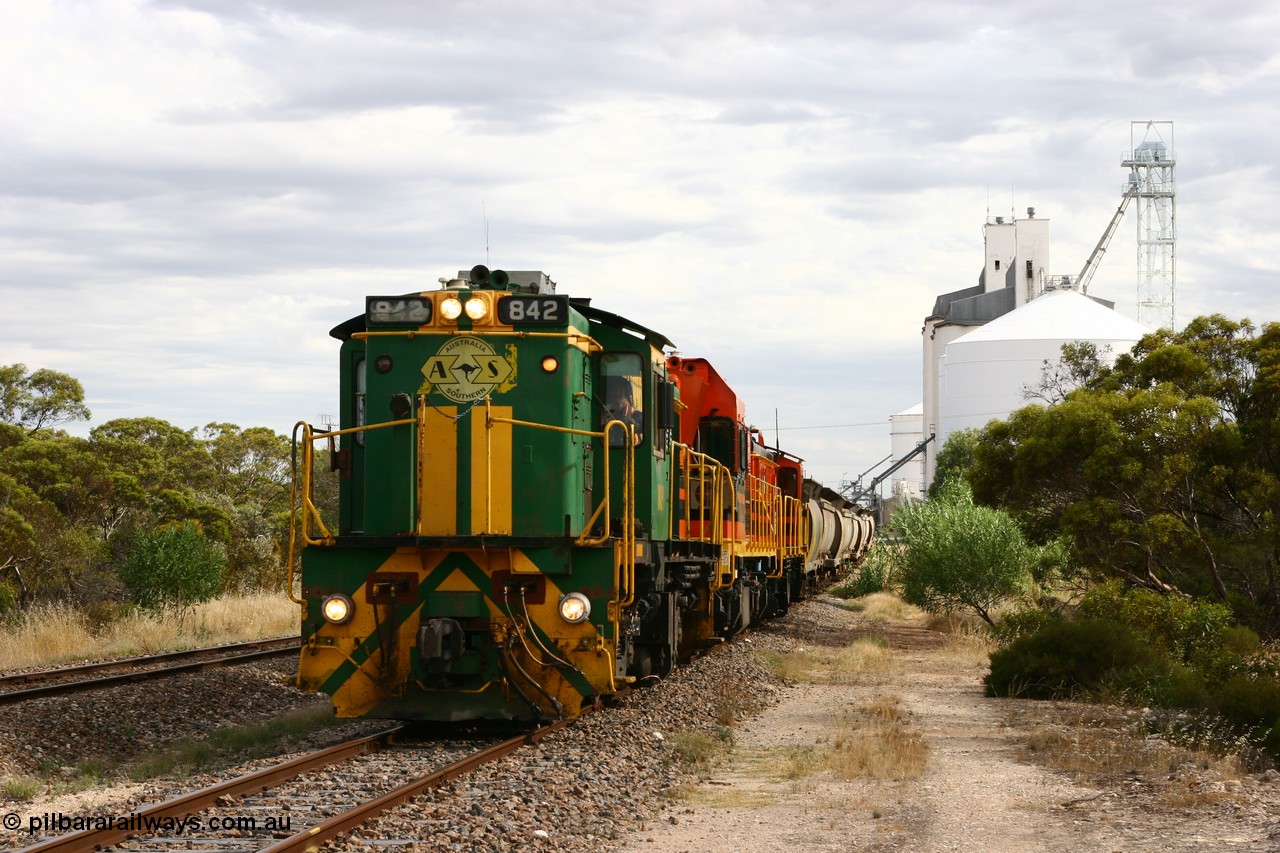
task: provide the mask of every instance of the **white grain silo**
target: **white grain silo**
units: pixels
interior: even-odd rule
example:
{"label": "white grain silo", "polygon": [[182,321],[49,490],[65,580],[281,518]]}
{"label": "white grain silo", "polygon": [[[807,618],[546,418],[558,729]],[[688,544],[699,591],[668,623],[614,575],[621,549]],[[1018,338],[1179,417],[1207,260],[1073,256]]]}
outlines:
{"label": "white grain silo", "polygon": [[[924,438],[923,421],[923,404],[919,403],[908,409],[890,417],[890,431],[892,459],[896,462],[909,456]],[[902,466],[892,479],[892,494],[919,499],[923,497],[925,492],[925,461],[923,455],[917,455]]]}
{"label": "white grain silo", "polygon": [[937,443],[940,448],[952,432],[969,427],[981,428],[993,419],[1003,419],[1015,410],[1034,402],[1024,398],[1025,387],[1038,387],[1045,362],[1057,364],[1063,344],[1080,341],[1091,342],[1101,351],[1110,346],[1109,360],[1128,350],[1150,329],[1073,290],[1050,291],[948,343],[940,362],[940,398]]}

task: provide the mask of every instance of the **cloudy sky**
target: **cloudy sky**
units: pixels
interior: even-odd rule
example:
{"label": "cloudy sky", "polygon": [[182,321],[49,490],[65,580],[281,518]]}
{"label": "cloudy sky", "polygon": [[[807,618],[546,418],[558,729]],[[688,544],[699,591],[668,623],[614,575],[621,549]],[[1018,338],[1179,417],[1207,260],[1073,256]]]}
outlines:
{"label": "cloudy sky", "polygon": [[[362,310],[364,294],[417,291],[472,265],[547,271],[563,291],[667,333],[684,355],[708,357],[748,400],[748,417],[801,456],[829,486],[855,477],[889,453],[888,417],[920,400],[921,324],[938,293],[974,284],[982,263],[982,223],[1032,207],[1051,222],[1053,271],[1077,273],[1119,202],[1133,121],[1173,121],[1178,168],[1178,320],[1213,311],[1260,321],[1280,320],[1280,8],[1265,0],[1193,0],[1157,5],[1092,2],[722,2],[326,0],[25,0],[0,5],[0,362],[57,369],[83,381],[96,425],[116,417],[155,416],[187,428],[218,420],[288,432],[293,422],[336,414],[336,345],[326,330]],[[1090,290],[1136,316],[1135,222],[1123,224]]]}

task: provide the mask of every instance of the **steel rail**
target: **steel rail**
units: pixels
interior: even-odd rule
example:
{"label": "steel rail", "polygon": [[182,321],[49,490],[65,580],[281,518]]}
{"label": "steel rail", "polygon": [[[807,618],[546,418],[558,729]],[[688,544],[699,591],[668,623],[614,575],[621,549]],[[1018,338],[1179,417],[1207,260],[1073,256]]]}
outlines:
{"label": "steel rail", "polygon": [[393,790],[262,849],[259,853],[304,853],[318,850],[321,844],[344,832],[371,820],[386,811],[430,789],[439,787],[480,766],[505,756],[527,745],[535,744],[551,733],[573,723],[578,717],[560,720],[492,746],[429,774],[413,780]]}
{"label": "steel rail", "polygon": [[20,849],[17,853],[88,853],[106,847],[131,836],[144,834],[137,825],[143,821],[184,817],[216,804],[218,799],[225,796],[243,797],[265,789],[311,770],[341,761],[353,756],[381,750],[404,726],[398,725],[381,732],[308,754],[256,772],[176,797],[158,804],[131,812],[124,821],[127,825],[121,828],[89,829],[70,833]]}
{"label": "steel rail", "polygon": [[120,666],[144,665],[150,663],[173,660],[204,654],[212,654],[253,650],[268,644],[290,643],[296,648],[299,642],[296,637],[276,637],[267,639],[246,641],[219,645],[107,660],[47,669],[0,675],[0,686],[67,675],[77,675]]}
{"label": "steel rail", "polygon": [[[195,657],[242,649],[257,649],[219,657],[206,657],[196,661],[91,678],[56,683],[0,692],[0,706],[32,698],[97,689],[118,684],[147,680],[178,674],[297,653],[300,642],[292,637],[266,641],[256,641],[102,662],[12,675],[0,677],[0,686],[52,679],[69,675],[85,675],[95,672],[129,666],[140,666],[161,661]],[[276,644],[269,648],[259,648],[265,643]]]}

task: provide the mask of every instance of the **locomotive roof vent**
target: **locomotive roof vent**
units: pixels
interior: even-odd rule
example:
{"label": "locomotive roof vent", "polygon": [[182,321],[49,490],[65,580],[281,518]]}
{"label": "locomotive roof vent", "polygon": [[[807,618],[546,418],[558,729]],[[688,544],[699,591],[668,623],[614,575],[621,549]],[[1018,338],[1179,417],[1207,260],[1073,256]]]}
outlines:
{"label": "locomotive roof vent", "polygon": [[485,265],[478,265],[467,271],[459,271],[458,278],[470,283],[470,287],[539,294],[555,294],[556,284],[542,271],[519,271],[489,270]]}

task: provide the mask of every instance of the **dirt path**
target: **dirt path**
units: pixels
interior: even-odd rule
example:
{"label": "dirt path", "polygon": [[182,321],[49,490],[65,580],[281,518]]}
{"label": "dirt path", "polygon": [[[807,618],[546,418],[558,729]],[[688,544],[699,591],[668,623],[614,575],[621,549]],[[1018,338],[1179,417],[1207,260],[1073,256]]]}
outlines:
{"label": "dirt path", "polygon": [[[1133,747],[1135,767],[1129,774],[1073,777],[1028,760],[1027,742],[1039,731],[1063,732],[1064,720],[1084,721],[1078,707],[987,698],[981,692],[985,658],[915,624],[874,625],[828,601],[795,614],[803,641],[831,648],[869,633],[890,643],[890,665],[843,683],[801,682],[788,689],[782,701],[736,730],[734,754],[708,780],[677,798],[659,823],[627,841],[624,853],[769,853],[773,851],[910,851],[916,853],[955,851],[1110,853],[1180,853],[1184,851],[1280,851],[1280,783],[1186,760],[1184,752],[1172,750],[1152,767],[1139,762],[1146,744]],[[796,773],[796,756],[836,754],[878,718],[867,710],[892,716],[896,735],[885,742],[887,750],[922,737],[928,749],[923,769],[916,778],[843,778],[829,767]],[[1088,738],[1079,749],[1096,748]]]}

